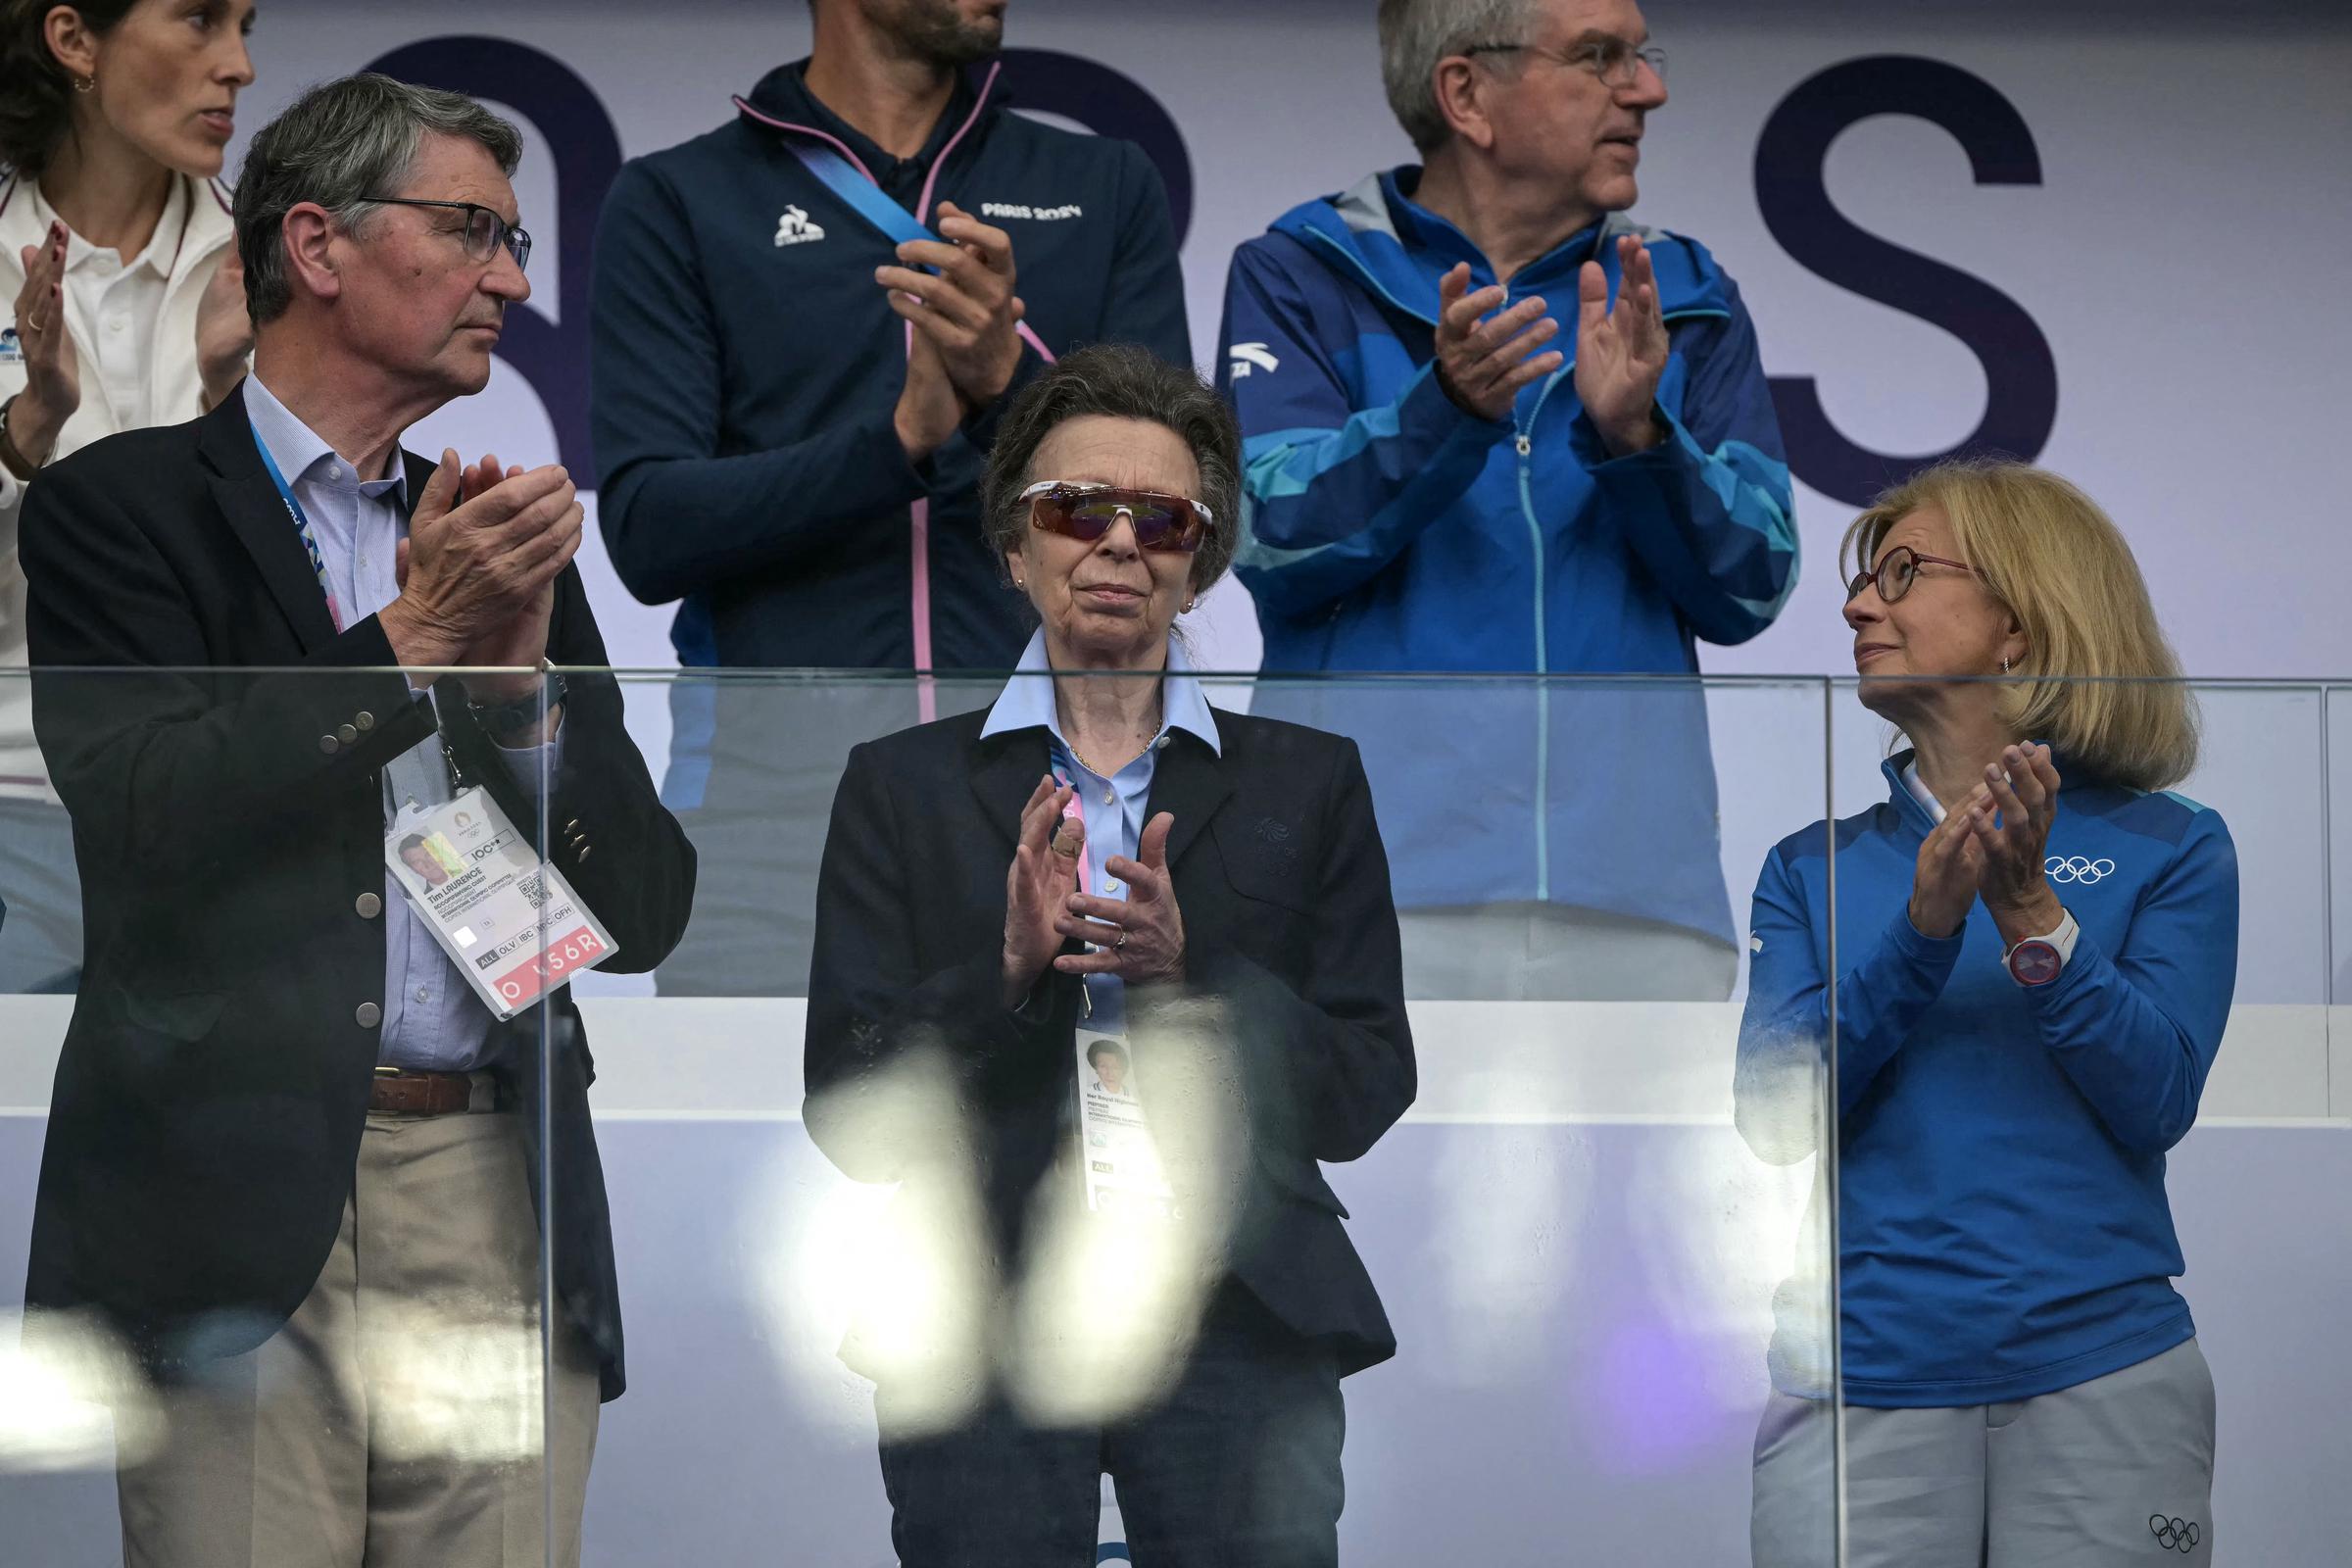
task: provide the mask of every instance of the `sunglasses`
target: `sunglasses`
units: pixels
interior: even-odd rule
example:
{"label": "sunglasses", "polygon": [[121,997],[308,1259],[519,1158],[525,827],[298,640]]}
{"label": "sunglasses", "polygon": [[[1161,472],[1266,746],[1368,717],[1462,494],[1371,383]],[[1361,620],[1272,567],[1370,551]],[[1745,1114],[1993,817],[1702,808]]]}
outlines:
{"label": "sunglasses", "polygon": [[1046,480],[1032,485],[1018,498],[1029,505],[1034,527],[1089,543],[1102,539],[1122,515],[1129,519],[1139,546],[1144,550],[1191,553],[1198,549],[1205,533],[1215,524],[1212,513],[1204,504],[1182,496],[1147,490],[1073,481]]}

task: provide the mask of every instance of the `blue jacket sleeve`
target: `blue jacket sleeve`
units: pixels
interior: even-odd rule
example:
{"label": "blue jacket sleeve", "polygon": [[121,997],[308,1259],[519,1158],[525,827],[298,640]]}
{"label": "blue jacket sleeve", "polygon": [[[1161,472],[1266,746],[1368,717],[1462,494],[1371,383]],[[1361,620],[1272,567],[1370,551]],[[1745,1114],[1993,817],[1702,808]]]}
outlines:
{"label": "blue jacket sleeve", "polygon": [[[1830,999],[1808,892],[1778,847],[1767,858],[1753,899],[1749,994],[1740,1027],[1735,1078],[1735,1120],[1752,1151],[1771,1163],[1794,1163],[1818,1148],[1825,1044],[1830,1038]],[[1922,935],[1900,908],[1893,919],[1845,971],[1837,990],[1837,1074],[1839,1120],[1849,1115],[1941,992],[1964,944],[1960,934],[1938,940]]]}
{"label": "blue jacket sleeve", "polygon": [[2197,816],[2173,863],[2141,894],[2121,952],[2111,956],[2082,936],[2057,980],[2028,993],[2041,1041],[2118,1142],[2138,1154],[2162,1153],[2180,1141],[2193,1123],[2233,998],[2238,946],[2239,891],[2234,844],[2218,814],[2207,808]]}
{"label": "blue jacket sleeve", "polygon": [[837,525],[902,508],[925,494],[925,479],[896,437],[891,410],[830,426],[806,439],[773,450],[724,454],[720,313],[707,293],[687,208],[668,179],[640,161],[623,167],[600,219],[591,303],[592,433],[600,470],[598,520],[617,574],[638,600],[657,605],[749,572],[774,569],[806,552],[838,548]]}
{"label": "blue jacket sleeve", "polygon": [[1427,365],[1393,397],[1363,405],[1340,362],[1357,358],[1357,344],[1324,341],[1302,287],[1268,245],[1254,242],[1237,251],[1229,272],[1218,363],[1219,385],[1235,406],[1244,432],[1246,533],[1235,569],[1256,602],[1280,614],[1298,614],[1355,589],[1383,569],[1471,487],[1495,444],[1512,433],[1509,422],[1479,419],[1453,405]]}
{"label": "blue jacket sleeve", "polygon": [[1699,638],[1722,646],[1745,642],[1773,623],[1793,587],[1800,560],[1789,472],[1752,323],[1734,283],[1723,278],[1729,315],[1679,324],[1655,413],[1665,438],[1644,452],[1612,458],[1594,425],[1580,412],[1571,428],[1571,444],[1593,478],[1598,514],[1617,519],[1630,545]]}

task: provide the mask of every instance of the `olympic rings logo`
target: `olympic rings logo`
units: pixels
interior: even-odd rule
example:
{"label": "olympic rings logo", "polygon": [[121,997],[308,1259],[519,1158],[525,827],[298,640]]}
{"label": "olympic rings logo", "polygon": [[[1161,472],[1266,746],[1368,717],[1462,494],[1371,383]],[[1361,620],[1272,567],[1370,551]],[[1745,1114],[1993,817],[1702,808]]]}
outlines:
{"label": "olympic rings logo", "polygon": [[2176,1517],[2172,1518],[2159,1514],[2150,1516],[2149,1527],[2160,1546],[2187,1554],[2201,1542],[2201,1532],[2197,1523]]}
{"label": "olympic rings logo", "polygon": [[2045,858],[2044,871],[2049,880],[2062,884],[2074,883],[2094,884],[2117,870],[2116,862],[2109,858],[2087,859],[2082,857],[2053,857]]}

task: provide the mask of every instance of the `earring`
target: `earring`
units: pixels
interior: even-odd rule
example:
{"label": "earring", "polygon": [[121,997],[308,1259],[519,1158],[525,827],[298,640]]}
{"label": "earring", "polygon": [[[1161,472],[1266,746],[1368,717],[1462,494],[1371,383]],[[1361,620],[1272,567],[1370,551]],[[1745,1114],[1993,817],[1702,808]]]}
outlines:
{"label": "earring", "polygon": [[2008,657],[2004,656],[2001,662],[2001,668],[2002,672],[2006,677],[2011,671],[2011,661]]}
{"label": "earring", "polygon": [[1182,607],[1180,613],[1191,613],[1194,608],[1195,601],[1189,598]]}
{"label": "earring", "polygon": [[94,90],[95,84],[94,74],[89,76],[74,76],[72,81],[75,91],[81,93],[88,93]]}

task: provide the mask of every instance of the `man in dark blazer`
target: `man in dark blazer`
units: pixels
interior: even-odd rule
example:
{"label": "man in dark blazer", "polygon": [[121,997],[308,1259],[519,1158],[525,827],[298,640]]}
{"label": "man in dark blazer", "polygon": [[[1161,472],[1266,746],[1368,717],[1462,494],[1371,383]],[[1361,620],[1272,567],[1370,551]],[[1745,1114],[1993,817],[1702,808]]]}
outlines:
{"label": "man in dark blazer", "polygon": [[[690,907],[696,860],[622,726],[622,702],[575,568],[582,511],[563,470],[434,465],[398,446],[415,419],[483,386],[504,309],[528,295],[514,191],[516,131],[468,100],[364,75],[317,87],[255,139],[235,208],[257,345],[253,377],[200,421],[114,437],[43,472],[23,519],[38,738],[74,822],[87,913],[88,964],[59,1067],[34,1219],[26,1301],[39,1318],[127,1340],[150,1374],[119,1417],[125,1551],[130,1564],[542,1563],[542,1473],[552,1472],[554,1558],[572,1562],[598,1401],[622,1390],[622,1348],[607,1205],[586,1099],[594,1068],[569,991],[501,1023],[437,948],[385,864],[396,795],[428,804],[479,785],[611,931],[616,969],[649,970],[675,946]],[[554,1322],[537,1317],[541,1227],[552,1233]],[[540,1429],[540,1333],[553,1338],[552,1430]]]}

